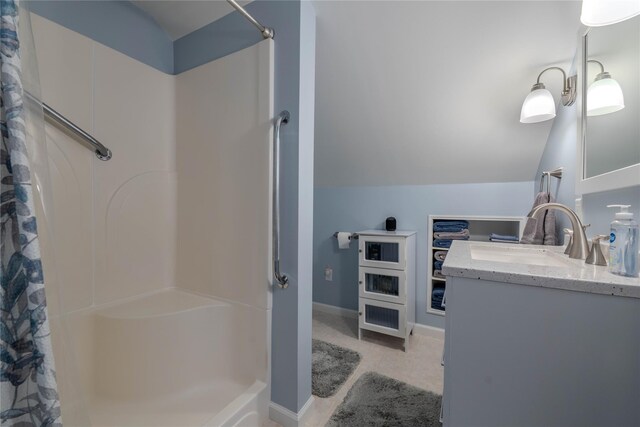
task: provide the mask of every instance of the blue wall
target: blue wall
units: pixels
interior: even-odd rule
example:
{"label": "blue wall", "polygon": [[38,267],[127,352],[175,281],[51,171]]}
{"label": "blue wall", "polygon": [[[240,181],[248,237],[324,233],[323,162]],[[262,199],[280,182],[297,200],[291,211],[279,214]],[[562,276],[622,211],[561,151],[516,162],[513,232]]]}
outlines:
{"label": "blue wall", "polygon": [[[577,113],[578,100],[575,105],[568,107],[556,106],[557,115],[552,126],[543,155],[540,161],[536,178],[538,180],[542,171],[554,169],[560,166],[564,167],[563,178],[559,181],[552,178],[554,192],[557,196],[557,201],[575,209],[575,190],[577,163]],[[608,234],[611,221],[616,210],[605,207],[609,204],[630,204],[637,218],[640,218],[640,185],[623,189],[582,195],[583,223],[592,225],[587,230],[587,235]],[[559,231],[564,227],[571,228],[568,218],[562,214],[557,214]],[[574,74],[576,69],[575,58],[569,74]],[[539,180],[534,185],[534,192],[538,191]]]}
{"label": "blue wall", "polygon": [[[551,184],[552,194],[556,197],[556,201],[575,209],[575,172],[577,129],[576,121],[577,113],[577,101],[573,106],[565,107],[560,104],[556,106],[556,115],[542,156],[537,171],[534,184],[534,194],[539,191],[540,177],[543,171],[553,170],[558,167],[564,167],[561,181],[551,177]],[[565,214],[556,213],[557,223],[557,236],[563,243],[562,228],[571,228],[569,219]],[[575,74],[575,64],[571,67],[570,74]],[[521,126],[536,126],[536,124],[524,124]]]}
{"label": "blue wall", "polygon": [[[231,13],[174,41],[174,73],[177,74],[252,45],[264,39],[259,31],[242,16],[238,13]],[[260,22],[272,28],[278,28],[274,40],[283,44],[280,49],[293,53],[292,45],[297,39],[291,39],[290,29],[276,24],[281,18],[274,15],[273,10],[283,10],[285,21],[294,24],[299,20],[291,15],[299,6],[287,7],[285,3],[289,2],[258,0],[248,4],[245,8]]]}
{"label": "blue wall", "polygon": [[[217,20],[174,41],[151,17],[128,1],[88,0],[46,0],[28,0],[31,11],[168,74],[177,74],[253,45],[263,39],[259,31],[238,13],[232,12]],[[281,52],[289,52],[294,57],[293,45],[298,43],[299,36],[292,38],[290,30],[287,26],[295,25],[299,26],[299,17],[292,20],[292,14],[299,6],[287,7],[288,1],[256,0],[244,7],[259,21],[277,30],[275,39],[281,43]],[[283,11],[283,17],[274,13],[275,9]]]}
{"label": "blue wall", "polygon": [[312,3],[304,0],[300,5],[300,77],[298,161],[298,243],[298,349],[297,353],[298,363],[298,410],[302,407],[311,396],[312,381],[311,377],[312,357],[311,339],[312,335],[312,298],[313,262],[314,168],[315,101],[316,14]]}
{"label": "blue wall", "polygon": [[[398,229],[418,231],[417,248],[416,317],[418,323],[444,328],[444,317],[426,313],[427,249],[427,227],[428,215],[445,214],[454,215],[507,215],[522,216],[528,213],[532,206],[531,182],[515,182],[511,183],[460,184],[442,185],[370,187],[353,187],[315,188],[314,213],[314,256],[313,301],[353,310],[358,309],[358,268],[357,245],[352,243],[349,250],[339,250],[333,233],[337,231],[357,231],[365,229],[383,229],[385,217],[394,216],[398,222]],[[327,282],[324,277],[325,266],[333,267],[333,282]]]}
{"label": "blue wall", "polygon": [[31,11],[35,13],[114,49],[168,74],[172,74],[174,65],[173,52],[173,42],[167,33],[148,15],[128,1],[36,1],[32,0],[27,2]]}

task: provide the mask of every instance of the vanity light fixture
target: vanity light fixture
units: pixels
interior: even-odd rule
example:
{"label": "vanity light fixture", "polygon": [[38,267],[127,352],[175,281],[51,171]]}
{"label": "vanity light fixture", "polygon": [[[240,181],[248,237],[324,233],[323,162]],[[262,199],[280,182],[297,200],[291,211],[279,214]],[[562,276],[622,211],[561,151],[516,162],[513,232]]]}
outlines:
{"label": "vanity light fixture", "polygon": [[597,116],[612,113],[620,110],[624,108],[624,98],[622,90],[617,81],[613,79],[609,73],[605,72],[603,64],[596,60],[588,60],[587,63],[595,63],[599,65],[601,72],[596,77],[593,83],[590,84],[587,91],[587,116]]}
{"label": "vanity light fixture", "polygon": [[567,78],[563,69],[559,67],[549,67],[542,71],[538,76],[537,81],[532,87],[531,91],[525,99],[522,105],[520,123],[536,123],[552,119],[556,116],[555,103],[551,94],[540,81],[542,74],[549,70],[557,70],[561,72],[563,76],[563,89],[561,93],[561,98],[563,106],[570,106],[575,102],[576,96],[576,84],[577,76],[574,75]]}
{"label": "vanity light fixture", "polygon": [[617,23],[633,17],[640,14],[640,0],[583,0],[581,16],[581,21],[583,24],[591,27],[604,26]]}

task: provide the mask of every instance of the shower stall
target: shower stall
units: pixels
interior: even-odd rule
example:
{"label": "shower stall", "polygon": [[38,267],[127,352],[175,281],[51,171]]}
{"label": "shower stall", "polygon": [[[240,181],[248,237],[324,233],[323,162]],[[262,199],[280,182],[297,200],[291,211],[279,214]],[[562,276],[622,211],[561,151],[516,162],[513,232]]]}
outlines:
{"label": "shower stall", "polygon": [[271,300],[273,269],[272,254],[272,186],[274,179],[273,40],[269,39],[175,76],[161,72],[44,18],[31,15],[43,100],[60,115],[110,149],[113,156],[106,162],[78,142],[77,135],[48,124],[45,130],[51,194],[44,194],[40,220],[53,344],[64,425],[68,426],[212,426],[259,425],[266,419],[269,394]]}

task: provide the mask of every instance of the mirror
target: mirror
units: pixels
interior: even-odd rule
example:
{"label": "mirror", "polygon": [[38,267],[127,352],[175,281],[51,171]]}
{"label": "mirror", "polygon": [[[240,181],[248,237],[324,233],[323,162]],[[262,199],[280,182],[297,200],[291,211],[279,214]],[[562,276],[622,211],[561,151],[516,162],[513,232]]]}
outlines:
{"label": "mirror", "polygon": [[[590,28],[582,38],[583,47],[581,88],[583,104],[581,109],[582,131],[581,145],[582,175],[582,192],[600,191],[640,184],[640,16],[614,25]],[[615,86],[614,80],[618,83],[624,98],[624,108],[618,110],[623,104],[618,100],[618,107],[596,109],[605,95],[612,95],[611,86]]]}

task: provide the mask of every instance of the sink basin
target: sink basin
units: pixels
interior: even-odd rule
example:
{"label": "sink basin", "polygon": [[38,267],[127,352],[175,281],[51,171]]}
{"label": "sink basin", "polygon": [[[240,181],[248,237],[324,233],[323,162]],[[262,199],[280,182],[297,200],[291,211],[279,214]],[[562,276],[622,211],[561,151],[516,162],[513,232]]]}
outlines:
{"label": "sink basin", "polygon": [[566,267],[570,265],[569,261],[561,258],[559,254],[545,249],[529,248],[514,244],[513,247],[498,246],[494,244],[490,245],[482,245],[470,244],[471,258],[475,260],[506,263],[531,265],[553,267]]}

